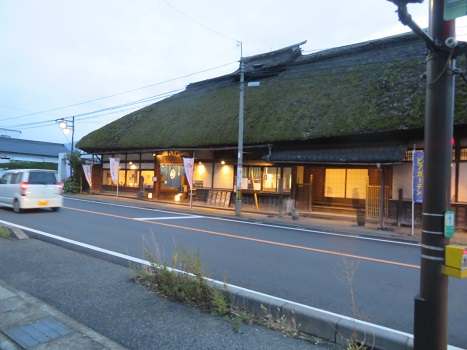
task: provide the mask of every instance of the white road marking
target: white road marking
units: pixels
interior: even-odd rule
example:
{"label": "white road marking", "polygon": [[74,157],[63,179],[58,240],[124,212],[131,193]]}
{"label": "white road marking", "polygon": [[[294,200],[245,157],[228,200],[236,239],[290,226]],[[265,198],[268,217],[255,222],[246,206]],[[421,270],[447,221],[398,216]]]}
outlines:
{"label": "white road marking", "polygon": [[151,221],[168,220],[187,219],[192,219],[201,218],[205,218],[202,216],[193,215],[191,216],[180,216],[174,217],[176,216],[166,217],[158,217],[140,218],[133,218],[133,220],[144,221]]}
{"label": "white road marking", "polygon": [[123,254],[105,249],[84,243],[66,238],[35,229],[20,225],[5,221],[0,220],[0,224],[4,224],[8,226],[15,227],[23,230],[28,231],[47,237],[86,248],[114,256],[130,260],[131,261],[143,264],[150,265],[148,261]]}
{"label": "white road marking", "polygon": [[[342,237],[342,238],[364,240],[403,245],[419,247],[421,243],[415,242],[402,241],[396,240],[392,240],[388,238],[379,238],[349,234],[336,233],[328,231],[324,231],[315,229],[310,229],[298,227],[292,227],[270,224],[255,222],[244,221],[240,219],[233,219],[211,216],[198,216],[201,218],[223,221],[227,221],[250,225],[277,228],[285,230],[307,232],[316,233],[324,235]],[[95,203],[106,205],[150,211],[166,213],[179,215],[192,216],[192,214],[185,214],[172,211],[149,208],[145,208],[134,206],[110,203],[97,201],[66,197],[67,199],[71,200]]]}
{"label": "white road marking", "polygon": [[68,200],[72,200],[77,201],[94,203],[118,207],[135,209],[147,211],[158,212],[172,214],[183,216],[190,216],[193,214],[178,213],[180,212],[166,210],[150,208],[126,205],[113,203],[103,202],[97,200],[93,200],[81,199],[78,198],[64,197]]}
{"label": "white road marking", "polygon": [[307,232],[316,233],[331,236],[336,236],[351,239],[356,239],[389,243],[397,244],[402,245],[416,246],[420,246],[420,243],[405,242],[396,240],[368,237],[370,236],[365,236],[350,234],[346,234],[338,233],[327,231],[323,231],[315,229],[311,229],[299,227],[292,227],[270,224],[258,222],[252,222],[242,221],[237,219],[233,219],[214,217],[206,217],[214,220],[236,222],[240,222],[245,224],[275,228],[286,229],[284,230]]}

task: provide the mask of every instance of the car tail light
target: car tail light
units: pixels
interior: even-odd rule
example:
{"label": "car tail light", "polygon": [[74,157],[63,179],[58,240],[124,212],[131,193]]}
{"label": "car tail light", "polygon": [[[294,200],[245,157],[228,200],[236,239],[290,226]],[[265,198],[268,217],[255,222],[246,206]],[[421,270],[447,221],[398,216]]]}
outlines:
{"label": "car tail light", "polygon": [[58,184],[56,184],[59,190],[59,191],[63,191],[64,186],[63,183],[59,182],[56,183]]}
{"label": "car tail light", "polygon": [[26,196],[26,191],[28,186],[28,182],[22,182],[20,185],[21,192],[21,196]]}

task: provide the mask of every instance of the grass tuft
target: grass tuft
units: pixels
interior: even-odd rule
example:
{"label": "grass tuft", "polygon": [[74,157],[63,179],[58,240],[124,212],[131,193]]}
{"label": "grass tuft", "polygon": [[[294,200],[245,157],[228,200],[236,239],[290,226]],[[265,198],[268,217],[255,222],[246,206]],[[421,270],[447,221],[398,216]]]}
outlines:
{"label": "grass tuft", "polygon": [[209,285],[204,272],[204,267],[201,261],[199,250],[195,255],[187,249],[181,252],[176,247],[170,261],[164,261],[161,257],[160,250],[156,248],[156,254],[152,254],[149,250],[146,250],[146,254],[151,265],[135,271],[135,280],[140,284],[152,291],[171,300],[195,306],[205,311],[220,315],[225,315],[229,313],[231,307],[230,304],[221,292]]}
{"label": "grass tuft", "polygon": [[11,237],[11,233],[10,233],[9,229],[8,229],[5,227],[0,227],[0,237],[3,238],[7,238]]}
{"label": "grass tuft", "polygon": [[[134,269],[135,274],[134,280],[143,287],[157,294],[174,301],[197,307],[206,312],[223,317],[232,322],[233,332],[239,332],[242,324],[257,324],[280,332],[286,336],[308,338],[299,332],[299,327],[294,318],[289,319],[284,315],[277,317],[273,316],[265,306],[261,305],[262,313],[258,314],[233,306],[223,291],[229,290],[225,277],[222,290],[214,287],[208,283],[201,259],[199,250],[194,254],[188,250],[175,249],[170,260],[162,258],[161,251],[156,243],[153,254],[149,249],[145,249],[146,255],[150,265],[145,265],[138,269]],[[280,315],[280,310],[275,314]]]}

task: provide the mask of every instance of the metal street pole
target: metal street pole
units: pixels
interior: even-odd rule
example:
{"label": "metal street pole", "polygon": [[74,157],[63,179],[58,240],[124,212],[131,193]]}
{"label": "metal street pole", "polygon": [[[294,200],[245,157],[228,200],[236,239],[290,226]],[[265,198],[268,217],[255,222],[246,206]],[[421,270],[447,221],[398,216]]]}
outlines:
{"label": "metal street pole", "polygon": [[64,134],[68,135],[70,132],[69,124],[67,123],[71,123],[71,133],[72,137],[71,144],[71,152],[75,151],[74,150],[74,142],[75,122],[75,117],[73,116],[71,120],[63,118],[55,120],[58,123]]}
{"label": "metal street pole", "polygon": [[72,133],[71,148],[71,152],[75,151],[74,150],[74,141],[75,125],[75,118],[73,115],[72,120]]}
{"label": "metal street pole", "polygon": [[242,49],[242,42],[240,42],[241,53],[240,64],[240,86],[239,109],[239,119],[238,142],[238,151],[237,174],[236,197],[236,201],[235,212],[236,216],[241,216],[242,194],[242,174],[243,152],[243,130],[244,108],[244,65]]}
{"label": "metal street pole", "polygon": [[414,350],[447,349],[447,316],[448,276],[442,274],[441,269],[444,262],[444,250],[450,239],[444,237],[444,215],[450,208],[452,145],[454,105],[454,76],[450,69],[455,65],[451,50],[444,46],[446,39],[455,36],[455,21],[445,21],[443,17],[445,0],[430,0],[430,17],[429,34],[437,45],[437,49],[431,49],[427,59],[426,116],[425,126],[424,181],[421,252],[420,291],[415,298],[414,331]]}

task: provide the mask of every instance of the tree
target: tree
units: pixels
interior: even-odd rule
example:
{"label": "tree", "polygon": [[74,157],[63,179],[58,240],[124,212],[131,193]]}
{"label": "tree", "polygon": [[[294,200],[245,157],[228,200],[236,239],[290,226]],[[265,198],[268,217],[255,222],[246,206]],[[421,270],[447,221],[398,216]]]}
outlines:
{"label": "tree", "polygon": [[80,157],[82,152],[77,151],[73,151],[66,154],[64,158],[68,163],[70,167],[71,173],[70,177],[67,178],[64,184],[64,193],[77,193],[81,191],[81,181],[83,173],[82,166],[84,162]]}

